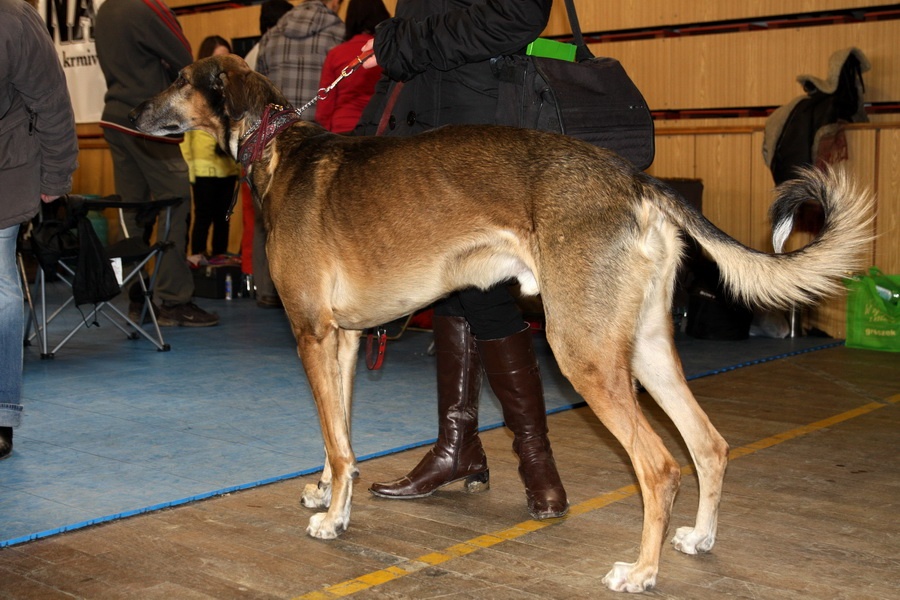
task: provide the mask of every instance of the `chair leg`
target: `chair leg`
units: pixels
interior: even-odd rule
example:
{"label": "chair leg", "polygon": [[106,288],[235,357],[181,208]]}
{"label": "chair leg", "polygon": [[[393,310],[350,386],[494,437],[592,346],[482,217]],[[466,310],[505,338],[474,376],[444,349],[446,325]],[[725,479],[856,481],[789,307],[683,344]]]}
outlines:
{"label": "chair leg", "polygon": [[28,280],[27,273],[22,255],[17,252],[16,257],[18,265],[23,293],[29,312],[29,317],[24,334],[23,344],[26,346],[30,345],[30,339],[33,327],[36,336],[39,333],[40,329]]}
{"label": "chair leg", "polygon": [[42,267],[39,267],[37,276],[38,282],[38,287],[40,294],[40,304],[41,308],[40,321],[40,328],[39,335],[40,339],[41,359],[53,358],[49,351],[49,347],[47,331],[49,320],[47,314],[46,281],[46,275]]}

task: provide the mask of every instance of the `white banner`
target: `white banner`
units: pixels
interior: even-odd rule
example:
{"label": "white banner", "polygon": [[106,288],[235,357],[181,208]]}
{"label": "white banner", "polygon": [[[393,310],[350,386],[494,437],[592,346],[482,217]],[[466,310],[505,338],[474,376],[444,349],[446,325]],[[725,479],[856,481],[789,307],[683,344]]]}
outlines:
{"label": "white banner", "polygon": [[56,45],[59,57],[64,69],[77,123],[90,123],[99,121],[103,110],[106,85],[97,57],[93,33],[93,28],[96,12],[105,0],[38,0],[37,9],[47,24]]}

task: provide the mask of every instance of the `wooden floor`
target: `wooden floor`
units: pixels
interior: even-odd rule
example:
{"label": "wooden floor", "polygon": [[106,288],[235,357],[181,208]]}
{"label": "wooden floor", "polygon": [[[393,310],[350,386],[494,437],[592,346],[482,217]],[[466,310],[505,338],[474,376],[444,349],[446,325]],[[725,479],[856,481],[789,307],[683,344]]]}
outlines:
{"label": "wooden floor", "polygon": [[[148,599],[329,598],[351,595],[355,598],[613,598],[600,581],[615,560],[634,561],[640,532],[641,501],[623,451],[586,408],[550,416],[552,442],[573,508],[568,518],[538,523],[528,519],[507,431],[496,430],[482,434],[491,463],[492,490],[470,497],[453,487],[416,502],[373,499],[366,490],[370,482],[400,475],[416,462],[422,449],[365,462],[355,493],[351,528],[337,541],[315,541],[304,534],[310,511],[297,503],[301,488],[316,477],[288,481],[0,550],[0,597],[21,600],[132,598]],[[718,543],[711,554],[696,557],[682,555],[666,544],[654,597],[698,600],[728,598],[900,599],[900,355],[835,348],[784,359],[694,381],[690,386],[733,449],[721,509]],[[697,500],[696,477],[688,474],[677,499],[670,529],[691,523]],[[690,462],[667,419],[645,402],[654,424],[683,466]]]}

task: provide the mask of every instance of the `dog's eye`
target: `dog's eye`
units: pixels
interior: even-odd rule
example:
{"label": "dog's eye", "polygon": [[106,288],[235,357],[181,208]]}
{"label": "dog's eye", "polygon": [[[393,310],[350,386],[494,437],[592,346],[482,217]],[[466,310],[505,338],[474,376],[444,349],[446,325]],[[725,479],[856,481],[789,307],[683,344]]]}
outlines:
{"label": "dog's eye", "polygon": [[187,80],[183,75],[179,74],[178,78],[175,80],[174,85],[177,87],[183,87],[188,84]]}

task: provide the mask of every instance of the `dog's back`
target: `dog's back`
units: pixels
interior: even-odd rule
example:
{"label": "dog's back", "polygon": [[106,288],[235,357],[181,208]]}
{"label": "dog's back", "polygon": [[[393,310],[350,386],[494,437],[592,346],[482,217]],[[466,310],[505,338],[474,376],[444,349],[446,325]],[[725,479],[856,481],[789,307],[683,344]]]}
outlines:
{"label": "dog's back", "polygon": [[[279,139],[275,151],[278,166],[274,180],[261,183],[272,245],[270,262],[290,261],[307,269],[316,264],[325,270],[334,270],[334,286],[346,301],[337,301],[337,313],[348,315],[342,326],[371,326],[397,318],[458,288],[473,286],[487,287],[506,279],[518,279],[525,293],[539,293],[544,270],[556,271],[565,267],[555,264],[580,246],[586,251],[603,250],[603,241],[621,232],[621,224],[634,210],[636,186],[632,166],[616,155],[564,137],[502,127],[458,126],[443,128],[411,138],[349,138],[330,135],[304,125]],[[346,306],[358,302],[383,304],[372,322],[362,322]],[[396,289],[403,289],[402,301],[384,303],[384,299],[396,296]]]}

